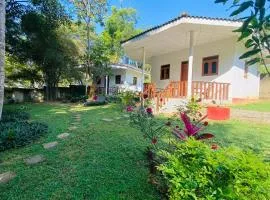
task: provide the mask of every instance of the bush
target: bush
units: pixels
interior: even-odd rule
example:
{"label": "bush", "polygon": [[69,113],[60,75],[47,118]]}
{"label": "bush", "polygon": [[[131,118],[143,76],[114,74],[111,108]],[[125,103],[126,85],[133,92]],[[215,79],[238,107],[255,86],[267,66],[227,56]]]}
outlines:
{"label": "bush", "polygon": [[4,113],[3,111],[3,119],[0,123],[0,151],[3,151],[7,149],[19,147],[26,145],[37,139],[44,134],[47,133],[48,128],[46,124],[34,122],[30,122],[26,121],[29,119],[29,114],[24,112],[20,112],[10,111],[9,112],[5,111]]}
{"label": "bush", "polygon": [[126,91],[121,93],[120,92],[119,97],[121,100],[122,107],[125,108],[128,106],[133,106],[137,103],[141,101],[140,100],[139,94],[132,91]]}
{"label": "bush", "polygon": [[86,101],[88,98],[88,96],[82,95],[84,96],[72,97],[70,98],[70,102],[73,103],[82,102],[86,102]]}
{"label": "bush", "polygon": [[105,105],[108,103],[105,101],[92,101],[88,102],[86,102],[85,101],[84,106],[98,106]]}
{"label": "bush", "polygon": [[165,157],[165,162],[158,167],[164,176],[169,188],[169,199],[227,199],[258,199],[262,200],[270,199],[270,168],[269,164],[263,162],[258,156],[251,152],[246,152],[234,147],[221,149],[216,151],[212,150],[209,146],[199,141],[195,141],[194,139],[190,139],[185,142],[180,142],[176,144],[175,152],[171,153],[163,151],[161,154],[164,159]]}

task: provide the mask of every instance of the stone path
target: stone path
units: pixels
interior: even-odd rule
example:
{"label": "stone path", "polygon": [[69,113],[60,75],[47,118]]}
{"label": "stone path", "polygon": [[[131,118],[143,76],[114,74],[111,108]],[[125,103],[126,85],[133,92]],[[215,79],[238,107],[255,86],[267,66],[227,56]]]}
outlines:
{"label": "stone path", "polygon": [[237,109],[232,109],[231,112],[231,118],[235,119],[239,119],[253,122],[264,123],[269,123],[270,125],[270,112],[263,112],[253,111]]}
{"label": "stone path", "polygon": [[7,183],[15,177],[16,177],[16,174],[13,172],[10,171],[0,174],[0,183]]}
{"label": "stone path", "polygon": [[43,144],[44,149],[50,149],[56,147],[58,144],[58,142],[56,141],[52,142]]}
{"label": "stone path", "polygon": [[68,133],[63,133],[61,134],[60,134],[56,137],[59,139],[65,139],[71,135]]}
{"label": "stone path", "polygon": [[[46,160],[44,156],[42,155],[35,155],[24,159],[25,164],[28,165],[35,165],[42,162]],[[13,179],[17,175],[13,172],[10,171],[0,174],[0,184],[6,183]],[[80,124],[81,119],[81,115],[79,114],[77,114],[73,116],[73,119],[71,123],[70,124],[71,126],[67,129],[71,131],[74,130],[75,130],[79,127],[75,126]],[[54,148],[58,145],[58,141],[54,141],[52,142],[42,144],[43,148],[47,150]],[[57,138],[60,139],[65,139],[69,137],[70,135],[70,133],[64,133],[57,135]]]}
{"label": "stone path", "polygon": [[24,160],[27,165],[34,165],[42,162],[46,160],[45,159],[43,155],[37,155],[27,158]]}
{"label": "stone path", "polygon": [[103,119],[102,120],[102,121],[107,122],[112,122],[114,120],[112,119],[105,118]]}

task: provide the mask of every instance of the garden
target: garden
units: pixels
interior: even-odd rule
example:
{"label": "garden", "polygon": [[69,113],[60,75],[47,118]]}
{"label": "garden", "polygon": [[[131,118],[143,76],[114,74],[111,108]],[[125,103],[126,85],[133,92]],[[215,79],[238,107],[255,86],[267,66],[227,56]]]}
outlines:
{"label": "garden", "polygon": [[[251,123],[232,119],[224,122],[207,121],[206,117],[200,111],[200,103],[193,100],[175,116],[168,118],[161,115],[154,115],[151,105],[146,96],[143,108],[136,94],[127,92],[111,100],[109,104],[94,106],[85,106],[81,104],[46,103],[34,104],[35,103],[6,105],[1,126],[1,132],[0,173],[11,172],[11,178],[8,182],[0,184],[1,191],[0,199],[27,199],[31,198],[64,199],[180,199],[247,199],[269,199],[269,188],[270,182],[269,167],[270,149],[269,124],[263,124]],[[43,158],[36,160],[30,160],[36,156]]]}

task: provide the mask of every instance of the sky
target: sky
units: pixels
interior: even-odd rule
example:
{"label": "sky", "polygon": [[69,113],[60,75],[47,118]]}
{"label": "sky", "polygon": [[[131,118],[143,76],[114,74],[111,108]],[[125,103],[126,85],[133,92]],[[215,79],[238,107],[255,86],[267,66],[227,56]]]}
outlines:
{"label": "sky", "polygon": [[230,11],[227,10],[229,6],[225,6],[222,4],[215,4],[214,1],[216,0],[109,0],[109,6],[115,5],[114,6],[120,7],[122,1],[122,7],[131,7],[137,9],[138,18],[138,22],[137,27],[144,30],[163,23],[168,21],[171,19],[181,15],[181,13],[186,12],[190,15],[204,16],[213,17],[227,17],[230,15]]}

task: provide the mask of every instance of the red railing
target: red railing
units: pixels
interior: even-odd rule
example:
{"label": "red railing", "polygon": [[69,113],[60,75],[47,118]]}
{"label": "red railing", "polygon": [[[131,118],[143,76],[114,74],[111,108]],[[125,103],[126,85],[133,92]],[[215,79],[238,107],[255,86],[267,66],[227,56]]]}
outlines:
{"label": "red railing", "polygon": [[[186,98],[187,96],[187,82],[185,81],[171,81],[168,86],[164,89],[161,89],[157,90],[156,85],[152,83],[150,84],[145,84],[144,89],[144,94],[147,94],[150,99],[152,99],[156,98],[156,110],[159,111],[160,107],[161,107],[166,104],[169,98]],[[192,96],[195,96],[202,99],[211,100],[228,100],[229,98],[229,83],[208,82],[200,81],[193,81],[192,84]]]}

